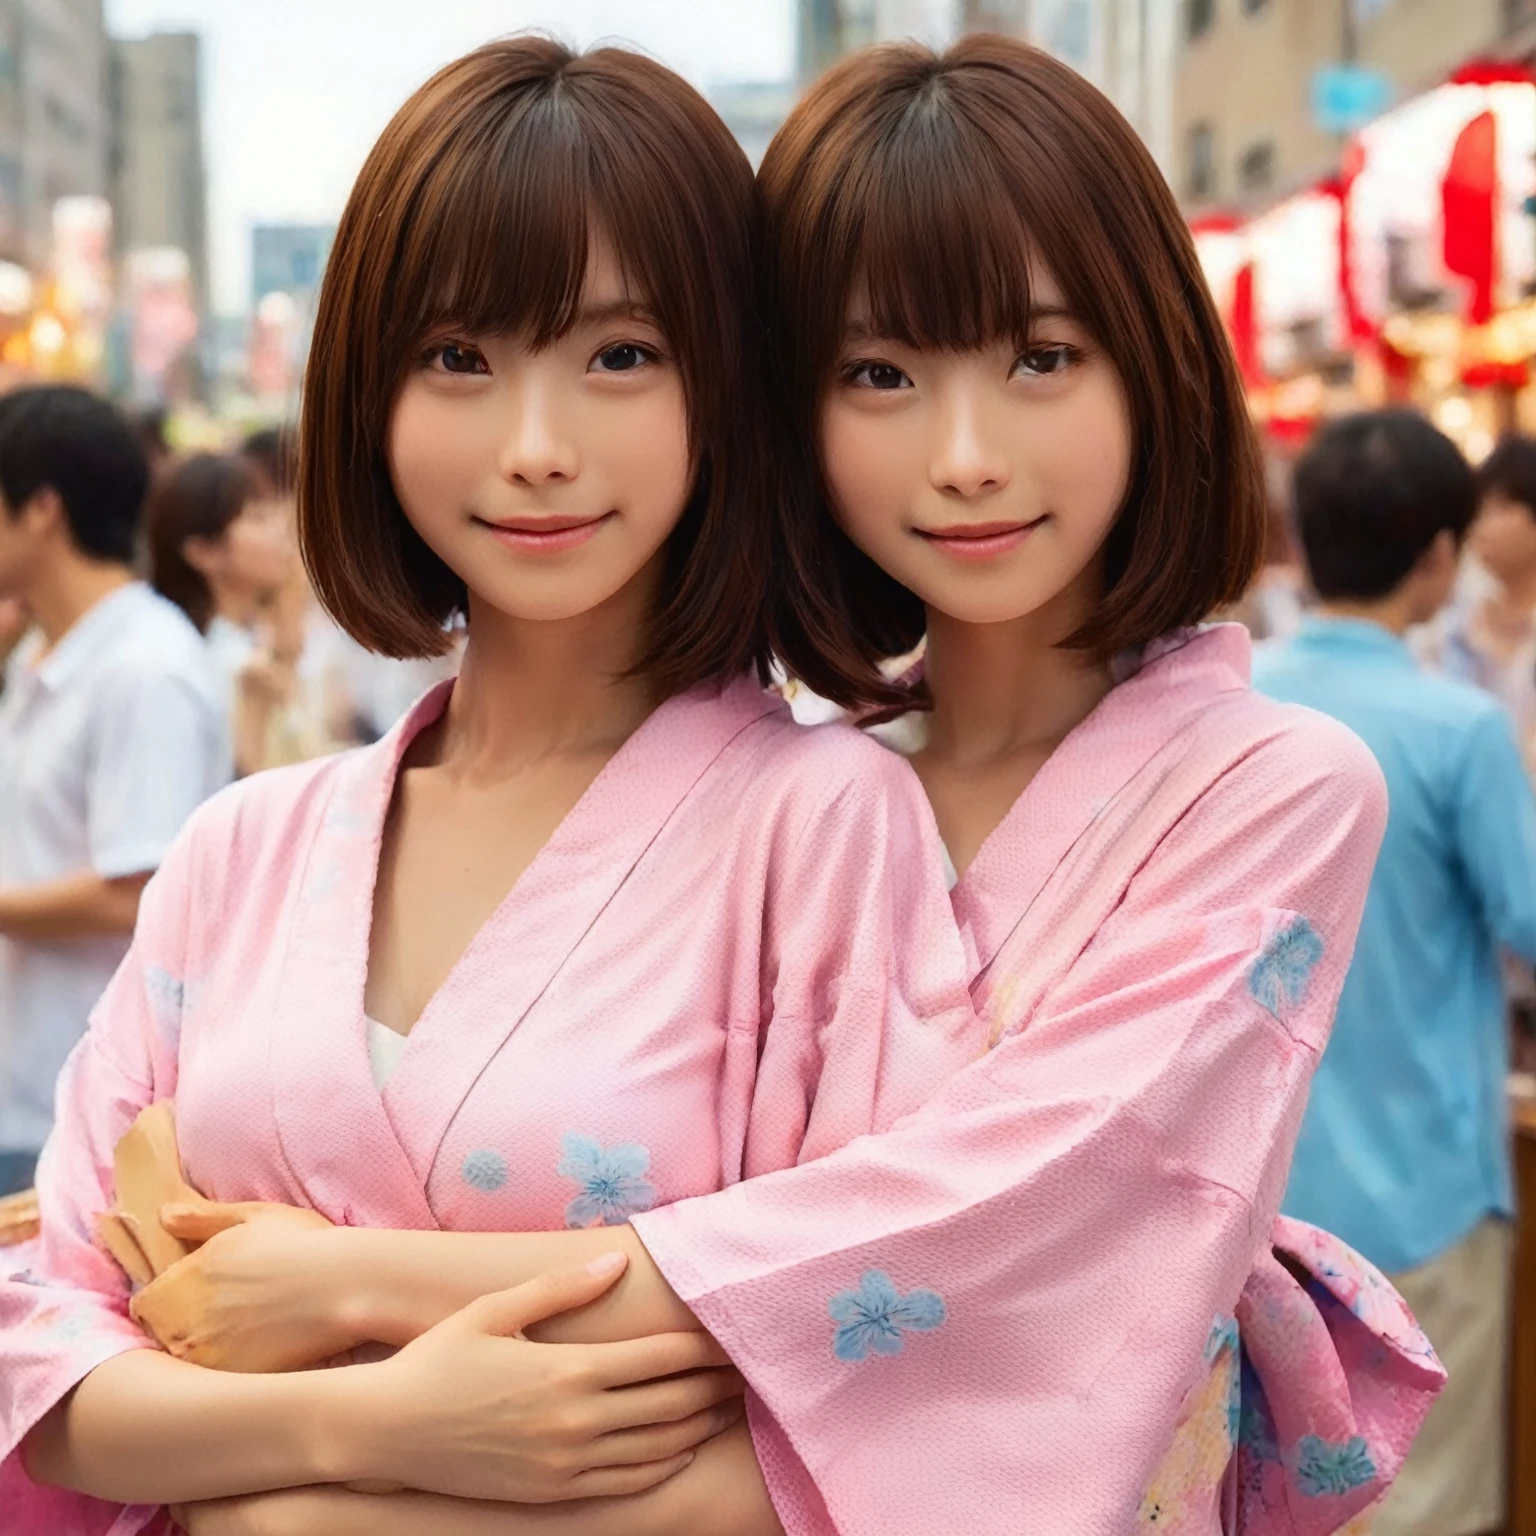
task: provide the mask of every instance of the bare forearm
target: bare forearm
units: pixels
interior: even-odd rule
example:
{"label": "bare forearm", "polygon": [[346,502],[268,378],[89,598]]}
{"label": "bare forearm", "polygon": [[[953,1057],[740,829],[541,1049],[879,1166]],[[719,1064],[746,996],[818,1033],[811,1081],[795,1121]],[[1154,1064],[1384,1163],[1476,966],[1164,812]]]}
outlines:
{"label": "bare forearm", "polygon": [[23,1447],[26,1466],[33,1479],[120,1503],[160,1504],[210,1499],[370,1475],[351,1462],[338,1430],[348,1419],[350,1382],[368,1366],[267,1376],[210,1371],[151,1350],[134,1350],[100,1365],[30,1433]]}
{"label": "bare forearm", "polygon": [[[249,1526],[228,1518],[229,1530],[263,1529],[289,1536],[417,1536],[425,1530],[436,1536],[673,1536],[685,1530],[691,1536],[783,1536],[767,1494],[745,1426],[739,1426],[703,1446],[693,1464],[654,1490],[634,1497],[579,1500],[541,1505],[470,1501],[417,1493],[374,1496],[333,1489],[300,1490],[271,1496],[261,1513],[263,1518]],[[193,1536],[221,1536],[227,1524],[210,1509],[202,1522],[192,1521]]]}
{"label": "bare forearm", "polygon": [[33,942],[56,942],[79,938],[131,934],[136,921],[139,901],[148,874],[109,880],[89,871],[58,880],[0,890],[0,934]]}
{"label": "bare forearm", "polygon": [[337,1231],[338,1294],[350,1298],[347,1331],[356,1338],[403,1345],[480,1296],[506,1289],[554,1269],[584,1264],[605,1253],[623,1250],[631,1260],[624,1278],[598,1302],[552,1318],[531,1332],[545,1342],[602,1343],[701,1328],[695,1317],[666,1282],[631,1227],[623,1226],[581,1231],[538,1234],[460,1233],[349,1229]]}

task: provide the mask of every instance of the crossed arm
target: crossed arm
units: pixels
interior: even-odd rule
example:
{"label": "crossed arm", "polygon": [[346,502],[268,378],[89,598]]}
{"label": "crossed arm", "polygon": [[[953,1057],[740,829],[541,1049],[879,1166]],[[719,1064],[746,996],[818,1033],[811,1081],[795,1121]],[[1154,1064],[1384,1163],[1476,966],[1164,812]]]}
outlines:
{"label": "crossed arm", "polygon": [[[578,1536],[693,1530],[747,1536],[780,1531],[740,1413],[740,1383],[628,1227],[548,1234],[421,1233],[332,1228],[311,1213],[268,1207],[200,1207],[167,1216],[167,1229],[203,1245],[136,1296],[133,1314],[172,1354],[137,1351],[104,1364],[28,1438],[28,1466],[38,1478],[129,1502],[186,1502],[179,1516],[195,1536],[288,1536],[331,1531]],[[410,1347],[384,1363],[316,1372],[300,1369],[369,1341]],[[359,1493],[337,1485],[389,1479],[411,1492]],[[598,1260],[620,1254],[629,1261],[617,1286]]]}

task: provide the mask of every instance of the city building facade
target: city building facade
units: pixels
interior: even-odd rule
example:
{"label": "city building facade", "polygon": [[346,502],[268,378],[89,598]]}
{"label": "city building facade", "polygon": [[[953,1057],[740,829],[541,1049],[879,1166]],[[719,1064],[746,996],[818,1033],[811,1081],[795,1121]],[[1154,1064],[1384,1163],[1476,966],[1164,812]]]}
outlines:
{"label": "city building facade", "polygon": [[1517,52],[1522,22],[1536,48],[1536,7],[1527,0],[1182,0],[1174,81],[1174,184],[1193,216],[1214,209],[1248,211],[1304,187],[1337,170],[1347,133],[1363,123],[1348,121],[1350,102],[1335,97],[1357,92],[1361,120],[1443,82],[1469,60]]}
{"label": "city building facade", "polygon": [[200,38],[193,32],[159,32],[143,38],[112,40],[110,76],[114,129],[112,149],[112,199],[117,220],[116,239],[119,252],[126,259],[135,251],[172,250],[184,252],[194,308],[203,315],[209,307],[206,188],[202,127]]}
{"label": "city building facade", "polygon": [[0,258],[39,270],[51,255],[54,205],[62,198],[106,192],[111,131],[106,89],[107,47],[102,0],[0,0]]}

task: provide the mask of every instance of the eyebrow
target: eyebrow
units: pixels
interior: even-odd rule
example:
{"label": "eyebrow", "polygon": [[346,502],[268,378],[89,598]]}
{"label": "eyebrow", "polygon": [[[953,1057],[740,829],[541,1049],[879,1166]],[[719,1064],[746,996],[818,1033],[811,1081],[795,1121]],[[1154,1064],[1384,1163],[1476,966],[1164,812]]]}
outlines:
{"label": "eyebrow", "polygon": [[[889,339],[886,334],[875,327],[867,317],[858,316],[848,322],[844,329],[843,338],[844,343],[856,343]],[[1078,324],[1082,323],[1074,310],[1064,304],[1040,304],[1032,306],[1029,315],[1029,325],[1056,320],[1064,320]]]}

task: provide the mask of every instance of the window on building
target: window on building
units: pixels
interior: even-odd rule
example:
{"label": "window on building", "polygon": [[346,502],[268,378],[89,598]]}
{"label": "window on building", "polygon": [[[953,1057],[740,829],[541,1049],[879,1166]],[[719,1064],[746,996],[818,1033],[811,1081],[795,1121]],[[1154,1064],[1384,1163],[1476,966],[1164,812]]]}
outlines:
{"label": "window on building", "polygon": [[1214,127],[1206,121],[1194,125],[1190,130],[1188,140],[1187,189],[1189,197],[1196,201],[1209,200],[1217,194]]}
{"label": "window on building", "polygon": [[1238,165],[1238,178],[1241,189],[1246,192],[1261,192],[1269,190],[1273,185],[1275,177],[1275,148],[1272,141],[1263,141],[1249,146],[1241,155]]}
{"label": "window on building", "polygon": [[1186,15],[1187,36],[1192,40],[1200,37],[1214,24],[1216,17],[1216,0],[1187,0]]}

